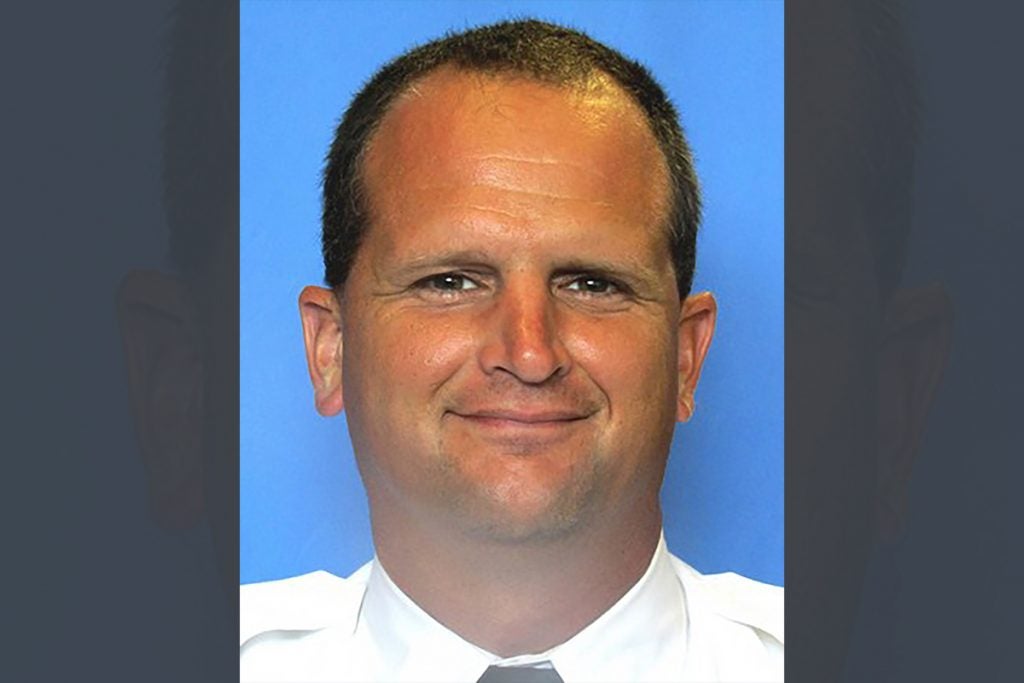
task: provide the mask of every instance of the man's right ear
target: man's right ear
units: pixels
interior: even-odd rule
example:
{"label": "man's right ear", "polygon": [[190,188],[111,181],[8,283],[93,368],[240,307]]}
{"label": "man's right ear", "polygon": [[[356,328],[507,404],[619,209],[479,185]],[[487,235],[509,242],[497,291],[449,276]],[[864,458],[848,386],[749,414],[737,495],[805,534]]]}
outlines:
{"label": "man's right ear", "polygon": [[308,368],[314,391],[316,409],[322,416],[335,416],[343,410],[341,306],[332,289],[315,286],[306,286],[299,296],[299,306]]}

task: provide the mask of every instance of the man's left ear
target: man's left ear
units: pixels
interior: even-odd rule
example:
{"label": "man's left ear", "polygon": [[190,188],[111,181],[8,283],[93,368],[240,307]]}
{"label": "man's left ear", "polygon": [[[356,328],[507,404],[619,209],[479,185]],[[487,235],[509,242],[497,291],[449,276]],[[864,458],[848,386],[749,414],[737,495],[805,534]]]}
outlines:
{"label": "man's left ear", "polygon": [[147,478],[150,508],[159,525],[172,530],[188,528],[198,521],[203,511],[202,439],[204,374],[196,317],[185,286],[177,276],[157,271],[135,270],[124,277],[117,292],[116,304],[126,366],[130,405],[133,413],[139,448]]}
{"label": "man's left ear", "polygon": [[314,390],[314,402],[319,413],[325,417],[337,415],[344,409],[344,397],[342,375],[342,347],[341,306],[335,292],[327,288],[307,285],[300,294],[299,305],[308,369]]}
{"label": "man's left ear", "polygon": [[689,296],[683,301],[679,329],[678,351],[679,383],[679,392],[677,406],[677,420],[681,422],[689,421],[695,409],[694,396],[702,368],[714,331],[717,313],[717,304],[711,292],[703,292]]}
{"label": "man's left ear", "polygon": [[949,357],[952,337],[953,315],[951,301],[940,284],[923,287],[897,290],[891,297],[885,312],[882,344],[879,361],[879,445],[877,515],[879,535],[883,540],[892,541],[899,537],[905,524],[909,483],[927,415]]}

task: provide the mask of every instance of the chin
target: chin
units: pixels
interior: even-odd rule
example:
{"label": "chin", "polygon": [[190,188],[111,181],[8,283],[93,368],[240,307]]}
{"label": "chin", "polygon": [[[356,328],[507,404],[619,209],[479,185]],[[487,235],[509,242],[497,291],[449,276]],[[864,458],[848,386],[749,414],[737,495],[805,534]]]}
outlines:
{"label": "chin", "polygon": [[589,480],[553,490],[530,491],[521,486],[511,487],[477,494],[469,505],[459,506],[458,512],[470,534],[484,541],[507,544],[545,543],[561,540],[578,532],[590,517],[596,489]]}

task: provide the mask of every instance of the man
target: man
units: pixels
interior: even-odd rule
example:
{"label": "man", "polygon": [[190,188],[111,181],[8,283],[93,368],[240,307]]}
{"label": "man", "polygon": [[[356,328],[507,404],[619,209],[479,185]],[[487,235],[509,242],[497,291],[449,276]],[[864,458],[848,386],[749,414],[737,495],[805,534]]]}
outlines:
{"label": "man", "polygon": [[328,289],[308,286],[299,297],[308,360],[318,411],[329,416],[345,410],[370,509],[376,559],[347,580],[320,573],[242,589],[242,678],[257,680],[779,680],[782,672],[782,590],[730,575],[702,576],[666,551],[661,531],[659,493],[675,420],[687,420],[717,312],[710,293],[690,294],[700,199],[690,157],[673,106],[645,69],[578,32],[530,20],[481,27],[419,47],[383,68],[356,97],[337,130],[324,175],[324,254]]}

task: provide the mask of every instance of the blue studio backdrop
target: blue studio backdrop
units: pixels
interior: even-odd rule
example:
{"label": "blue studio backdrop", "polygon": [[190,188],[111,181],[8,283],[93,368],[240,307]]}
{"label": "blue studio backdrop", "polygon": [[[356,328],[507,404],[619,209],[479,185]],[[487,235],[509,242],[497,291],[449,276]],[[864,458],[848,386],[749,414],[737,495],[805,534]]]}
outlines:
{"label": "blue studio backdrop", "polygon": [[781,586],[783,579],[783,2],[592,2],[243,2],[241,10],[241,387],[241,582],[281,578],[322,568],[345,577],[372,556],[368,514],[343,418],[323,419],[315,411],[304,355],[296,297],[305,284],[323,284],[319,242],[320,170],[337,121],[352,97],[374,70],[409,47],[452,31],[508,18],[531,16],[573,26],[649,66],[676,104],[693,150],[706,208],[698,245],[695,291],[712,290],[719,302],[719,322],[698,390],[695,418],[677,427],[663,492],[666,534],[671,550],[704,572],[733,571]]}

